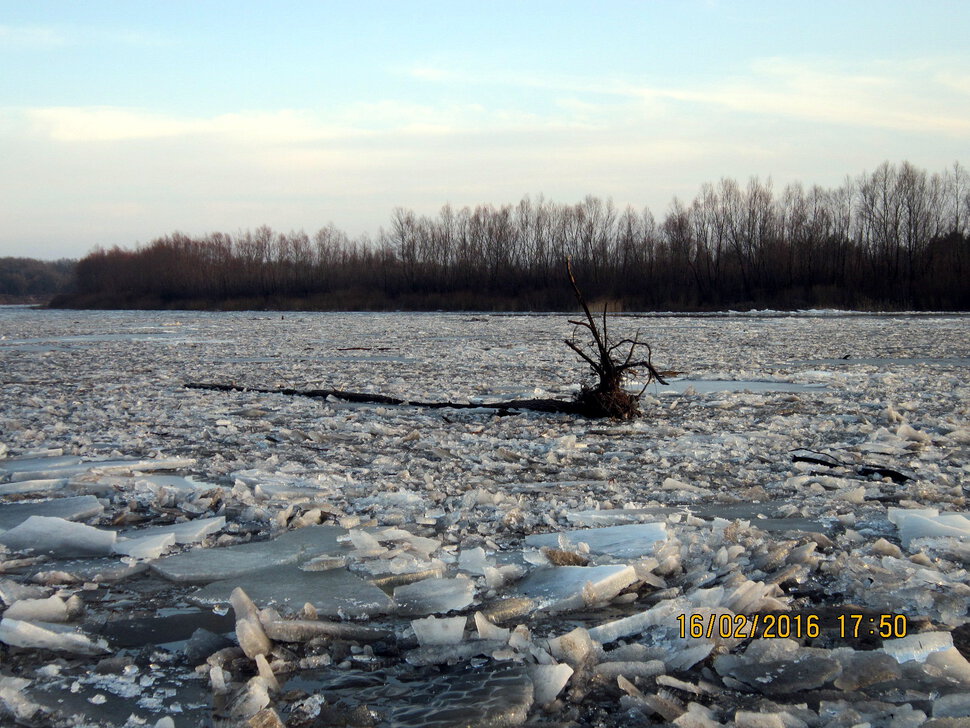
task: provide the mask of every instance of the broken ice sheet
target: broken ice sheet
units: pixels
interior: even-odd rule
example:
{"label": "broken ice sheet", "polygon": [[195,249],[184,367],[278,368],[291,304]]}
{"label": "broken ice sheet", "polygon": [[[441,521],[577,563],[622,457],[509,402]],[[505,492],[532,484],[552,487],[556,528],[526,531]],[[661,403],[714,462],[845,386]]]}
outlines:
{"label": "broken ice sheet", "polygon": [[167,458],[132,460],[123,459],[83,461],[81,457],[69,456],[61,457],[12,459],[0,461],[0,473],[5,473],[9,481],[19,481],[58,478],[67,478],[96,470],[100,472],[152,472],[162,470],[175,470],[189,468],[195,464],[196,460],[185,458]]}
{"label": "broken ice sheet", "polygon": [[87,655],[105,654],[110,652],[106,643],[102,640],[95,641],[72,627],[47,623],[43,624],[13,619],[4,617],[0,622],[0,642],[19,647],[45,649]]}
{"label": "broken ice sheet", "polygon": [[175,535],[171,533],[158,533],[153,535],[144,535],[140,537],[119,539],[114,545],[114,552],[140,560],[150,560],[159,558],[163,553],[175,544]]}
{"label": "broken ice sheet", "polygon": [[134,539],[169,534],[173,535],[173,543],[182,544],[196,543],[201,541],[207,536],[217,532],[225,526],[225,516],[216,516],[215,517],[196,519],[167,525],[155,526],[139,529],[134,529],[120,533],[119,538]]}
{"label": "broken ice sheet", "polygon": [[889,520],[897,525],[903,546],[908,548],[913,540],[927,538],[953,538],[965,541],[970,541],[970,514],[966,513],[951,512],[940,514],[936,508],[916,509],[889,508],[888,513]]}
{"label": "broken ice sheet", "polygon": [[363,618],[392,611],[395,603],[381,589],[341,568],[324,571],[305,571],[292,564],[250,571],[228,579],[213,582],[190,595],[191,601],[207,604],[225,603],[234,589],[240,586],[259,607],[271,606],[284,613],[297,613],[308,601],[321,615],[333,617]]}
{"label": "broken ice sheet", "polygon": [[84,495],[83,496],[67,497],[38,502],[8,503],[0,505],[0,530],[9,530],[19,525],[33,515],[49,517],[56,517],[71,521],[78,521],[100,515],[104,511],[104,507],[94,495]]}
{"label": "broken ice sheet", "polygon": [[449,644],[454,644],[462,641],[465,626],[467,621],[466,617],[438,618],[430,616],[425,618],[412,620],[411,626],[421,646]]}
{"label": "broken ice sheet", "polygon": [[32,515],[16,527],[0,534],[0,542],[9,548],[23,551],[27,550],[64,557],[108,555],[112,552],[117,534],[113,531],[102,530],[82,524],[55,517]]}
{"label": "broken ice sheet", "polygon": [[535,547],[561,548],[560,536],[565,538],[567,543],[574,546],[583,543],[587,544],[591,553],[608,555],[623,559],[633,559],[652,553],[657,544],[667,539],[666,523],[654,522],[565,531],[561,533],[535,534],[526,537],[526,544]]}
{"label": "broken ice sheet", "polygon": [[274,566],[282,566],[309,560],[317,556],[343,553],[345,549],[336,540],[346,531],[335,526],[310,526],[286,532],[273,540],[255,542],[219,548],[191,550],[152,562],[152,568],[158,573],[173,582],[203,584],[229,578],[236,578]]}
{"label": "broken ice sheet", "polygon": [[473,602],[475,591],[474,583],[466,577],[455,578],[431,578],[394,588],[394,598],[398,605],[398,613],[406,615],[421,615],[440,614],[455,610],[463,609]]}
{"label": "broken ice sheet", "polygon": [[638,579],[633,566],[617,565],[603,565],[590,567],[572,566],[552,567],[535,569],[515,586],[517,592],[534,600],[538,608],[553,612],[574,610],[592,606],[611,599]]}

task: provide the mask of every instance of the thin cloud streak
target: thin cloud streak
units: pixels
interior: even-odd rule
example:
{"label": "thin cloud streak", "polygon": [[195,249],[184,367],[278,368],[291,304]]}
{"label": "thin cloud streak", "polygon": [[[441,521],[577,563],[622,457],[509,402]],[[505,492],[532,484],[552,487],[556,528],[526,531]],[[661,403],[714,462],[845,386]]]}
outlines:
{"label": "thin cloud streak", "polygon": [[69,39],[60,29],[44,26],[20,26],[0,25],[0,49],[17,50],[46,50],[64,47],[69,45]]}
{"label": "thin cloud streak", "polygon": [[570,98],[559,100],[562,109],[583,110],[588,114],[605,105],[590,102],[588,96],[636,99],[654,104],[673,102],[712,106],[748,114],[789,117],[806,121],[930,134],[943,133],[961,137],[970,135],[970,86],[967,75],[956,73],[949,59],[926,59],[901,63],[882,62],[858,71],[846,69],[845,65],[771,57],[751,63],[747,75],[726,77],[714,83],[673,88],[619,78],[599,80],[492,73],[464,74],[420,65],[407,70],[413,78],[431,83],[498,86],[505,88],[540,89],[568,94]]}
{"label": "thin cloud streak", "polygon": [[137,48],[160,48],[174,45],[173,40],[161,35],[144,31],[124,29],[104,29],[92,27],[48,25],[18,25],[0,24],[0,50],[17,51],[51,51],[88,46],[113,45]]}

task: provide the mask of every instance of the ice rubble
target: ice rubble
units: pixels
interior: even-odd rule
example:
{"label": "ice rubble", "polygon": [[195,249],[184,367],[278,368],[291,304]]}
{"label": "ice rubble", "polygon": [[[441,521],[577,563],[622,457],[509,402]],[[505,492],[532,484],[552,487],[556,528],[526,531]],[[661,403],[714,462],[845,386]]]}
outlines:
{"label": "ice rubble", "polygon": [[[138,719],[148,725],[207,716],[272,725],[324,718],[348,724],[363,709],[394,725],[445,726],[458,711],[472,724],[518,724],[529,719],[562,723],[774,726],[917,725],[966,715],[968,603],[966,377],[952,351],[968,348],[966,319],[898,319],[890,329],[876,317],[649,318],[679,366],[707,383],[682,393],[650,392],[647,420],[619,425],[528,415],[501,417],[474,411],[448,413],[306,401],[248,393],[217,395],[181,390],[182,378],[373,390],[430,400],[512,394],[525,378],[553,396],[567,396],[575,384],[559,379],[569,356],[546,352],[561,337],[556,317],[395,316],[188,314],[183,328],[195,344],[158,350],[158,343],[118,335],[94,350],[74,341],[44,357],[25,351],[6,363],[14,377],[36,370],[77,372],[85,390],[51,382],[0,388],[0,529],[6,529],[1,598],[0,710],[23,716],[54,711],[46,690],[76,695],[73,709],[121,726],[132,712],[121,693],[139,696]],[[720,634],[720,624],[749,628],[765,614],[822,618],[818,638],[749,638]],[[839,634],[836,614],[904,614],[909,634],[899,640]],[[12,337],[64,335],[76,319],[0,311]],[[327,349],[350,345],[397,347],[395,362],[343,356],[337,369]],[[837,354],[878,343],[882,358],[808,363],[823,347]],[[115,313],[103,320],[72,312],[90,328],[152,322],[155,314]],[[175,636],[168,610],[199,604],[179,638],[165,642],[153,629]],[[33,518],[58,518],[56,539],[31,522],[22,540],[16,532]],[[801,385],[780,392],[746,386],[742,379]],[[179,696],[201,684],[212,701],[189,705]],[[692,619],[718,628],[696,637],[683,631]],[[256,346],[274,347],[282,356],[260,359]],[[8,682],[13,665],[31,682]],[[813,463],[796,457],[802,447],[818,455]],[[166,670],[171,683],[151,682]]]}

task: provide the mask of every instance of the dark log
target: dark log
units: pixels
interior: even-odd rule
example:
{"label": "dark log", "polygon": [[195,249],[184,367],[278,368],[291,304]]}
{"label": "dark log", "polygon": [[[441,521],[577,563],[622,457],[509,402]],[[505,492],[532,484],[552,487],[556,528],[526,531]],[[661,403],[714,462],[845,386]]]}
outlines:
{"label": "dark log", "polygon": [[550,413],[570,414],[590,416],[581,403],[575,401],[552,399],[525,399],[486,403],[427,402],[401,399],[378,394],[372,394],[326,389],[303,390],[291,388],[262,388],[220,383],[187,383],[183,386],[189,389],[229,392],[247,392],[265,394],[276,394],[324,399],[328,397],[333,397],[347,402],[401,406],[409,406],[432,409],[488,409],[506,412],[512,410],[523,410]]}

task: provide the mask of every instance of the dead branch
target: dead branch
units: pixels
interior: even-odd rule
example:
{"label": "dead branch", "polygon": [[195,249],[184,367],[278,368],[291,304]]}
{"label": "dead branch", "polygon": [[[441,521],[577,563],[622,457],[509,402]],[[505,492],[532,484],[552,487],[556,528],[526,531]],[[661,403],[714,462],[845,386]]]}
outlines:
{"label": "dead branch", "polygon": [[231,384],[190,382],[183,385],[189,389],[229,392],[244,392],[264,394],[275,394],[323,399],[331,397],[350,403],[404,406],[432,409],[482,409],[497,410],[500,415],[519,410],[580,415],[586,414],[577,402],[557,399],[530,399],[512,400],[488,403],[448,402],[429,402],[405,400],[384,395],[325,389],[302,390],[291,388],[262,388]]}
{"label": "dead branch", "polygon": [[[666,385],[666,380],[652,363],[652,350],[649,344],[639,339],[640,331],[633,337],[612,341],[607,330],[607,305],[603,308],[602,323],[598,325],[579,287],[571,266],[571,261],[568,256],[565,262],[567,275],[575,296],[585,315],[585,320],[569,320],[576,327],[574,334],[581,327],[588,331],[592,339],[591,343],[581,344],[571,339],[564,339],[565,343],[589,365],[597,380],[596,386],[583,385],[577,399],[588,416],[599,417],[607,416],[619,419],[630,419],[640,415],[639,399],[653,380]],[[646,382],[638,394],[631,394],[622,386],[628,376],[637,374],[638,370],[646,372]],[[637,353],[646,352],[646,358],[637,358]]]}

